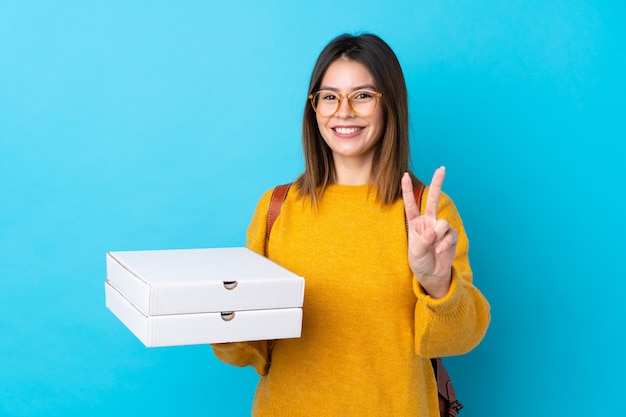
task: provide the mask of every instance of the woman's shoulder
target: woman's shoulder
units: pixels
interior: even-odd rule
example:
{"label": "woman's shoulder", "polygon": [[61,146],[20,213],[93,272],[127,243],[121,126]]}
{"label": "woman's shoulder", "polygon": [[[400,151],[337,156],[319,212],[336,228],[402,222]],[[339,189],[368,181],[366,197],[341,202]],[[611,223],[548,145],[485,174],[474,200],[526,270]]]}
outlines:
{"label": "woman's shoulder", "polygon": [[257,206],[266,210],[270,205],[270,203],[275,203],[279,201],[284,203],[288,198],[292,199],[298,195],[298,188],[296,184],[292,182],[287,183],[282,183],[271,187],[265,190],[258,199]]}

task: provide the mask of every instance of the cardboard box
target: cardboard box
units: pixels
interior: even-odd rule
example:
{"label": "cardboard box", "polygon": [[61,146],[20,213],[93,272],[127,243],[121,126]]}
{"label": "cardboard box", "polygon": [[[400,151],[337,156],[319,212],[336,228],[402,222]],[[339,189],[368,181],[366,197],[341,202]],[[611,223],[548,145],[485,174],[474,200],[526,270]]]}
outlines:
{"label": "cardboard box", "polygon": [[213,249],[196,249],[108,252],[107,257],[107,278],[111,284],[121,292],[146,315],[156,315],[285,308],[302,307],[304,292],[304,279],[262,256],[246,248],[215,248]]}
{"label": "cardboard box", "polygon": [[105,283],[106,305],[139,340],[147,347],[154,347],[203,344],[275,339],[300,337],[302,322],[302,308],[256,310],[225,312],[167,315],[147,316],[137,308],[115,288],[107,282]]}
{"label": "cardboard box", "polygon": [[304,279],[269,260],[245,248],[216,248],[212,249],[195,249],[109,252],[106,257],[107,279],[105,286],[106,306],[147,346],[167,346],[189,344],[229,342],[299,337],[301,332]]}

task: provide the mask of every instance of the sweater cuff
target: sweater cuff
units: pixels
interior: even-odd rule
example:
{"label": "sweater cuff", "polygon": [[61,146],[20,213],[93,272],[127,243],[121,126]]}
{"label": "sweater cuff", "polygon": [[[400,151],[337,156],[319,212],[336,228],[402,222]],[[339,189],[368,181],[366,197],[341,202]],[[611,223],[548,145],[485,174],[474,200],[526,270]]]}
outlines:
{"label": "sweater cuff", "polygon": [[422,303],[432,311],[438,314],[447,314],[452,312],[457,309],[459,303],[462,297],[462,286],[456,269],[452,266],[452,274],[449,291],[444,297],[437,299],[430,296],[423,288],[417,279],[418,278],[414,278],[413,285],[414,291],[418,299],[418,302]]}
{"label": "sweater cuff", "polygon": [[267,374],[268,361],[267,358],[267,345],[263,346],[262,343],[268,344],[265,342],[253,342],[251,343],[243,342],[215,344],[211,345],[217,358],[228,364],[239,367],[252,366],[259,375],[263,375]]}

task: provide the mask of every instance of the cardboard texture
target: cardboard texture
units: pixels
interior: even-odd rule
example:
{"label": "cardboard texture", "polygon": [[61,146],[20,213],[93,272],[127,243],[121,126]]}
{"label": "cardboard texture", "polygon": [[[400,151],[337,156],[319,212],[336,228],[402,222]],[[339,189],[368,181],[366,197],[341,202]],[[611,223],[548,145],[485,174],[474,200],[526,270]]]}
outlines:
{"label": "cardboard texture", "polygon": [[106,306],[148,347],[260,340],[301,337],[302,308],[304,293],[304,279],[269,260],[245,248],[214,248],[170,250],[108,252],[106,258],[107,280],[105,284]]}

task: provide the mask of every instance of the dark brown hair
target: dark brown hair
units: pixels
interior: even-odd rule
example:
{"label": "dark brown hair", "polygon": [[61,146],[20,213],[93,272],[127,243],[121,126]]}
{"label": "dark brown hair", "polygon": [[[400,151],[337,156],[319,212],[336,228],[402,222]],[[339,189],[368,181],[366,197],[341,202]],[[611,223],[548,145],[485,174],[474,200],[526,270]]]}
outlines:
{"label": "dark brown hair", "polygon": [[[338,59],[354,60],[365,66],[374,78],[378,91],[383,94],[379,104],[383,106],[385,125],[383,136],[376,146],[372,170],[372,179],[377,191],[377,200],[384,205],[391,205],[401,196],[401,179],[404,172],[409,172],[415,186],[420,182],[409,170],[408,99],[406,85],[400,63],[389,45],[376,35],[369,34],[355,35],[344,34],[332,40],[321,52],[312,73],[307,95],[317,91],[328,67]],[[310,196],[313,206],[317,204],[326,187],[335,182],[335,173],[332,152],[325,142],[319,130],[315,113],[308,99],[304,108],[303,124],[303,148],[305,163],[305,170],[296,181],[301,196]]]}

